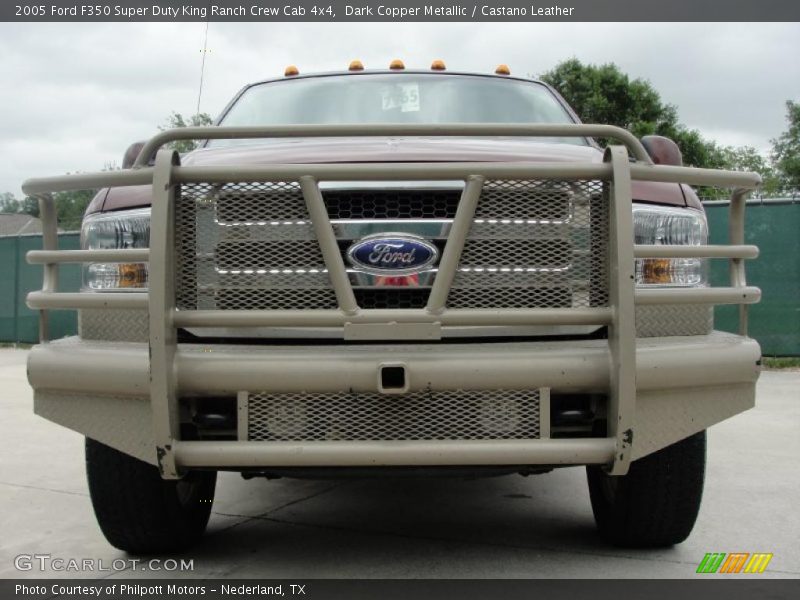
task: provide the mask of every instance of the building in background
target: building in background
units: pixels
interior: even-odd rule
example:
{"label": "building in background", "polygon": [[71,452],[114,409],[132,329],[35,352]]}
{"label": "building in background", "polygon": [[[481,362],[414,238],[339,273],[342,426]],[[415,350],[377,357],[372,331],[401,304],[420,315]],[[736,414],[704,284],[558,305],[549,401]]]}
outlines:
{"label": "building in background", "polygon": [[27,234],[34,234],[42,232],[42,225],[40,219],[24,213],[0,213],[0,236],[13,236]]}

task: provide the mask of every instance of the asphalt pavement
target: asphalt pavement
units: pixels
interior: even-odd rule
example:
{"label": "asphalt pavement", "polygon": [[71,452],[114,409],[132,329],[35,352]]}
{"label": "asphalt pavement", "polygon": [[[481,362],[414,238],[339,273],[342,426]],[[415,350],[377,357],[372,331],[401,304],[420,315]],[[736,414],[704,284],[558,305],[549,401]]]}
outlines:
{"label": "asphalt pavement", "polygon": [[[486,479],[244,480],[238,474],[220,474],[212,518],[203,542],[187,554],[161,558],[160,571],[121,562],[132,558],[108,545],[94,520],[84,475],[83,437],[32,414],[32,394],[25,376],[26,350],[0,349],[0,577],[230,577],[230,578],[527,578],[528,577],[596,578],[691,578],[706,552],[771,552],[774,556],[765,573],[757,577],[800,577],[800,371],[763,372],[759,385],[756,408],[711,428],[704,504],[693,534],[685,543],[662,551],[620,550],[604,545],[596,535],[583,468],[564,469],[529,477],[515,475]],[[91,559],[95,571],[56,570],[69,568],[69,559]],[[164,559],[191,562],[192,570],[166,571],[176,566]]]}

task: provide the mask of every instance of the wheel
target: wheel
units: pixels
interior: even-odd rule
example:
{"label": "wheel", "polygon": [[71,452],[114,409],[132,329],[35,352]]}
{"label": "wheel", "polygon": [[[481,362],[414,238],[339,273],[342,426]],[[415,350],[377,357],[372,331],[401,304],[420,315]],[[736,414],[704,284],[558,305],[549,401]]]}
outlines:
{"label": "wheel", "polygon": [[118,549],[135,554],[167,553],[183,550],[197,541],[204,533],[210,514],[216,483],[216,472],[195,471],[178,480],[162,480],[157,467],[141,461],[87,437],[85,447],[87,476],[91,500],[98,523],[108,542]]}
{"label": "wheel", "polygon": [[694,526],[701,502],[704,482],[706,450],[706,432],[703,431],[633,462],[625,476],[610,476],[599,466],[586,467],[592,508],[599,533],[604,540],[614,545],[626,547],[662,547],[680,543],[686,539]]}

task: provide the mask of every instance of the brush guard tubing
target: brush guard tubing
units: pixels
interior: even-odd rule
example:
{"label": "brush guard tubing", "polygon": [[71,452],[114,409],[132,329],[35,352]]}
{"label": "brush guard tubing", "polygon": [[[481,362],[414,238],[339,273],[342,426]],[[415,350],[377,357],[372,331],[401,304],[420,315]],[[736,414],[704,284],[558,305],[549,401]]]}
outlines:
{"label": "brush guard tubing", "polygon": [[[653,165],[639,141],[624,129],[600,125],[479,125],[417,126],[305,126],[254,128],[206,127],[169,130],[154,136],[143,148],[133,170],[28,180],[22,188],[39,199],[43,227],[43,249],[28,254],[29,263],[44,265],[43,288],[28,295],[28,306],[40,311],[40,339],[48,340],[47,310],[85,308],[148,308],[150,320],[150,387],[158,461],[163,478],[180,478],[182,467],[192,466],[207,454],[193,442],[179,442],[176,361],[176,328],[190,325],[248,327],[274,324],[423,323],[450,325],[529,324],[593,324],[609,326],[609,437],[590,452],[614,447],[607,469],[616,476],[626,473],[631,460],[636,389],[635,327],[631,316],[636,304],[739,304],[739,335],[747,334],[747,305],[759,301],[761,291],[746,284],[745,261],[757,257],[758,248],[744,244],[744,216],[746,194],[761,182],[757,174]],[[517,178],[599,179],[610,183],[610,307],[578,310],[550,309],[447,310],[444,303],[484,180]],[[174,284],[174,204],[181,182],[282,181],[299,181],[339,303],[339,309],[308,311],[176,311]],[[409,178],[432,180],[464,180],[465,187],[445,254],[429,304],[425,309],[376,311],[359,309],[331,232],[331,227],[318,186],[321,180],[401,181]],[[608,137],[626,145],[608,147],[603,163],[436,163],[276,165],[227,167],[182,167],[177,152],[158,148],[172,141],[187,139],[230,139],[280,137],[386,136],[505,136]],[[729,246],[634,246],[630,186],[632,179],[732,187]],[[58,245],[53,192],[101,186],[129,186],[153,183],[150,250],[60,251]],[[633,274],[634,257],[668,257],[726,258],[730,265],[730,288],[653,289],[635,290]],[[57,287],[58,264],[100,259],[110,262],[149,262],[150,282],[148,293],[59,293]],[[253,455],[251,449],[236,450],[243,457]],[[155,153],[155,167],[145,167]],[[629,152],[638,162],[630,163]]]}

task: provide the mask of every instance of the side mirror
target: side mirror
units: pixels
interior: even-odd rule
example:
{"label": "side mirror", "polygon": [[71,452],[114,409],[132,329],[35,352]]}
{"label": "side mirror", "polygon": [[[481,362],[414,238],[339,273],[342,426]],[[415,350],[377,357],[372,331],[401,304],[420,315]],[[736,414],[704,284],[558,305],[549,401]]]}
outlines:
{"label": "side mirror", "polygon": [[144,141],[140,141],[130,145],[125,152],[123,157],[122,164],[122,169],[131,169],[135,161],[143,147],[145,143]]}
{"label": "side mirror", "polygon": [[643,136],[641,141],[645,149],[655,164],[678,166],[683,166],[682,154],[677,144],[671,139],[666,137],[654,135]]}

